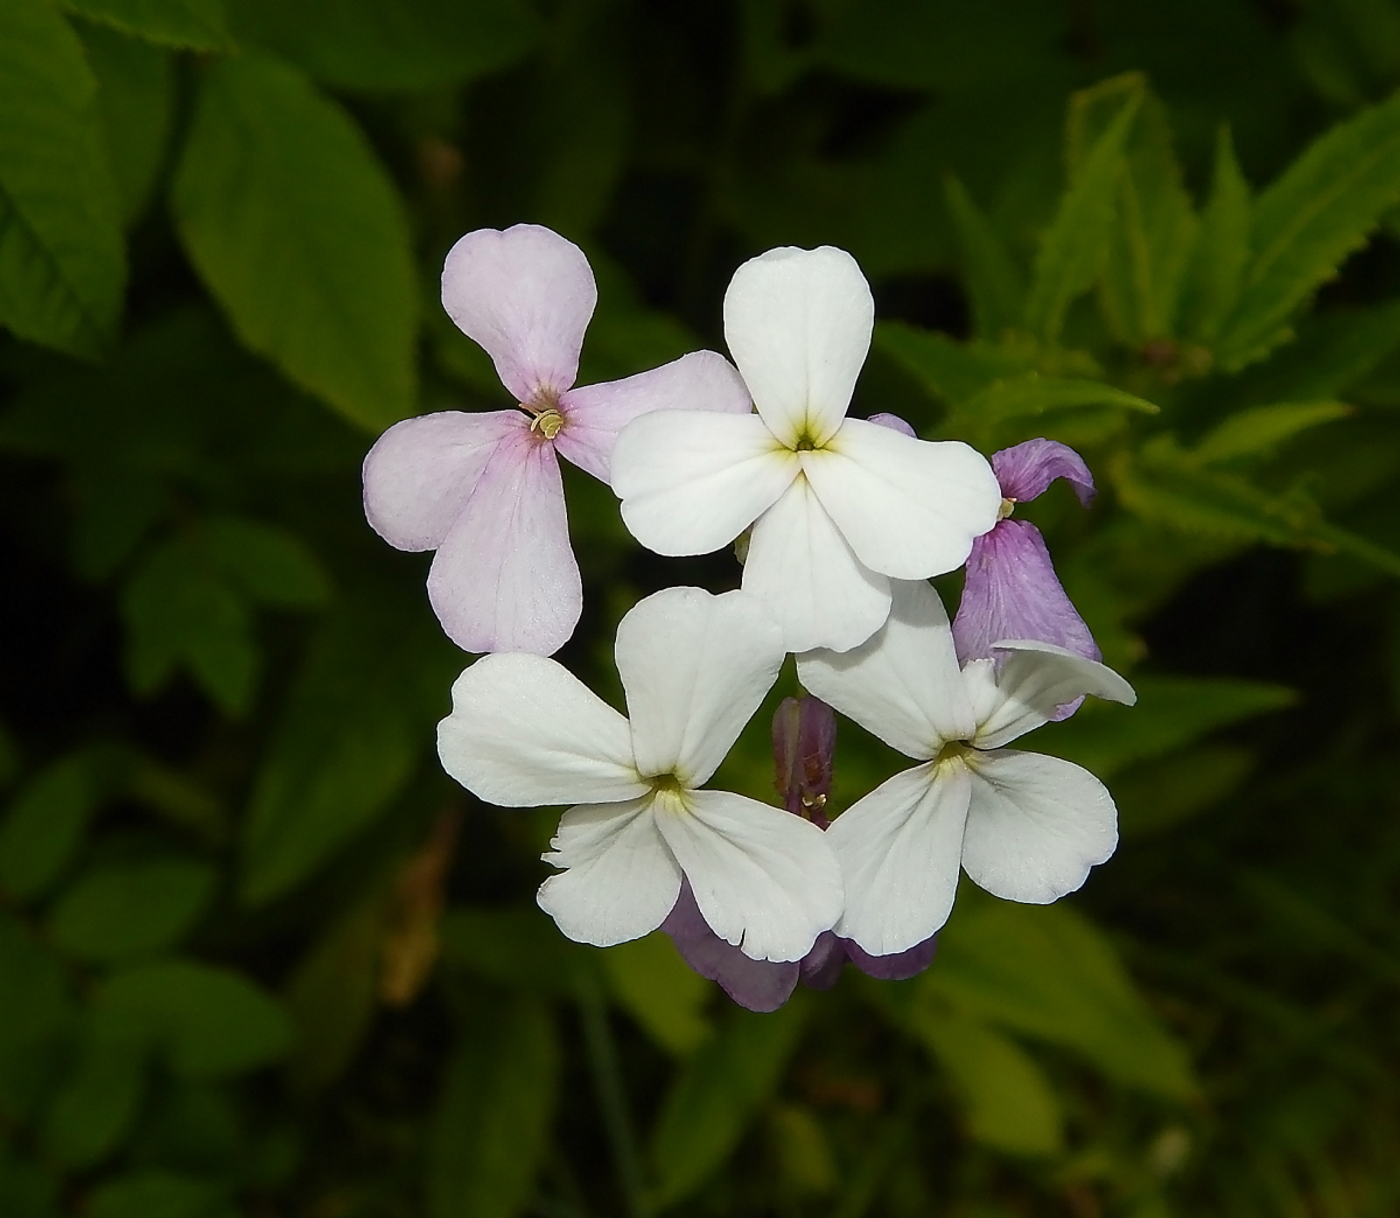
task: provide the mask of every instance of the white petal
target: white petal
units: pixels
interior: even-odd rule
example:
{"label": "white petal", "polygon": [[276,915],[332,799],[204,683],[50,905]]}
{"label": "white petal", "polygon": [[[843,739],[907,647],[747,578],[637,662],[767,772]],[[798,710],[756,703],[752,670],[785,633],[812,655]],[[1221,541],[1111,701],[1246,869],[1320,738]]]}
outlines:
{"label": "white petal", "polygon": [[704,919],[718,936],[756,960],[794,961],[807,954],[819,934],[833,926],[842,910],[841,871],[821,829],[791,814],[732,793],[713,791],[688,791],[672,797],[669,811],[658,796],[657,825],[684,871]]}
{"label": "white petal", "polygon": [[977,727],[958,666],[947,614],[936,591],[926,581],[893,581],[891,614],[882,629],[860,647],[840,654],[820,649],[797,657],[798,676],[803,687],[908,756],[922,760],[934,757],[946,741],[968,739]]}
{"label": "white petal", "polygon": [[971,789],[969,771],[959,758],[936,763],[927,763],[894,776],[834,820],[826,835],[841,865],[847,900],[837,931],[874,956],[899,953],[927,939],[945,923],[953,905]]}
{"label": "white petal", "polygon": [[438,749],[445,771],[485,801],[506,806],[537,806],[585,801],[598,802],[633,799],[650,790],[634,769],[628,723],[557,662],[533,655],[511,653],[485,656],[462,673],[452,687],[453,710],[438,726]]}
{"label": "white petal", "polygon": [[636,766],[646,776],[674,773],[684,787],[700,787],[714,772],[775,681],[786,655],[781,632],[754,597],[738,591],[716,596],[697,588],[672,587],[645,598],[623,617],[616,635],[616,663],[626,692]]}
{"label": "white petal", "polygon": [[892,429],[861,420],[847,420],[824,448],[801,453],[802,465],[823,504],[862,562],[873,570],[901,579],[921,579],[953,570],[966,561],[974,539],[996,525],[1003,497],[990,463],[973,449],[960,442],[931,442],[907,437]]}
{"label": "white petal", "polygon": [[821,506],[805,478],[799,477],[754,525],[743,573],[742,587],[762,599],[783,630],[787,650],[797,652],[823,646],[841,652],[862,643],[882,625],[888,614],[890,601],[889,580],[862,566]]}
{"label": "white petal", "polygon": [[[997,676],[995,697],[980,694],[979,729],[973,741],[979,749],[995,749],[1048,721],[1060,705],[1086,694],[1131,705],[1137,698],[1128,681],[1106,666],[1051,644],[1021,640],[996,642],[992,647],[1006,656]],[[965,679],[985,685],[985,670],[981,676],[965,672]]]}
{"label": "white petal", "polygon": [[873,324],[873,301],[868,284],[854,259],[844,251],[825,245],[812,251],[790,247],[774,249],[741,265],[733,277],[724,301],[724,321],[727,343],[761,415],[784,443],[793,448],[804,435],[814,443],[823,444],[840,426],[869,347]]}
{"label": "white petal", "polygon": [[1118,840],[1115,806],[1106,788],[1091,773],[1065,760],[1008,749],[983,753],[971,752],[966,760],[972,774],[972,797],[963,847],[963,867],[974,882],[996,896],[1015,901],[1045,904],[1081,887],[1091,867],[1109,859]]}
{"label": "white petal", "polygon": [[566,421],[554,440],[558,449],[568,459],[606,483],[610,481],[610,457],[618,435],[627,424],[642,415],[661,410],[684,410],[749,415],[753,406],[740,376],[724,357],[711,351],[697,351],[654,369],[621,380],[572,389],[561,397],[559,407]]}
{"label": "white petal", "polygon": [[537,892],[537,901],[569,939],[603,947],[645,936],[660,925],[674,905],[680,892],[681,870],[657,828],[651,793],[642,798],[621,804],[585,805],[567,810],[543,860],[566,870],[547,879]]}
{"label": "white petal", "polygon": [[670,411],[643,416],[628,424],[620,434],[612,453],[612,487],[621,500],[621,513],[629,530],[649,550],[672,556],[708,553],[730,542],[780,496],[798,474],[797,456],[780,445],[759,416],[710,412]]}

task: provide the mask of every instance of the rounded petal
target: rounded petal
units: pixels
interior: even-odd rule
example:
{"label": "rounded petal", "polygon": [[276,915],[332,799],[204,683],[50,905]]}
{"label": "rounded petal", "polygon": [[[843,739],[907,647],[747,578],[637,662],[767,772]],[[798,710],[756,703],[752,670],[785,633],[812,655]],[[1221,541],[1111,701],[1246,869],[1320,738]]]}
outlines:
{"label": "rounded petal", "polygon": [[657,553],[672,556],[708,553],[730,542],[778,499],[798,474],[797,456],[780,446],[759,416],[687,411],[647,415],[629,424],[619,436],[612,454],[612,482],[626,526],[643,545]]}
{"label": "rounded petal", "polygon": [[715,935],[701,914],[688,884],[684,881],[676,905],[660,927],[671,937],[678,952],[694,972],[718,983],[733,1001],[749,1010],[766,1013],[779,1009],[790,997],[797,984],[800,966],[797,962],[778,962],[754,960]]}
{"label": "rounded petal", "polygon": [[805,688],[904,754],[921,760],[935,757],[945,742],[970,738],[977,726],[955,656],[947,616],[937,592],[926,581],[893,581],[890,619],[873,637],[859,647],[841,654],[821,649],[797,657],[798,677]]}
{"label": "rounded petal", "polygon": [[744,567],[741,587],[762,599],[767,609],[780,624],[788,651],[798,652],[822,647],[842,652],[863,642],[884,623],[890,608],[889,579],[862,566],[822,507],[806,479],[799,477],[755,523]]}
{"label": "rounded petal", "polygon": [[979,726],[973,742],[979,749],[996,749],[1050,720],[1060,706],[1086,694],[1130,705],[1137,700],[1131,685],[1111,668],[1050,644],[1027,640],[1004,640],[993,643],[993,649],[1006,655],[995,678],[995,691],[988,694],[986,687],[991,666],[989,661],[971,661],[963,671]]}
{"label": "rounded petal", "polygon": [[455,324],[488,352],[504,385],[521,403],[549,400],[568,389],[575,381],[583,336],[596,304],[596,284],[585,255],[577,246],[545,227],[520,223],[506,230],[482,229],[467,233],[448,252],[442,274],[442,302]]}
{"label": "rounded petal", "polygon": [[1089,630],[1060,584],[1040,530],[1029,522],[1010,519],[999,522],[990,532],[976,539],[968,563],[961,601],[952,628],[961,661],[992,655],[992,642],[1011,638],[1049,642],[1093,661],[1101,656]]}
{"label": "rounded petal", "polygon": [[1018,501],[1030,501],[1043,493],[1056,478],[1066,478],[1083,506],[1088,507],[1096,494],[1092,475],[1082,457],[1074,450],[1059,442],[1043,438],[1036,438],[997,452],[992,456],[992,465],[1004,495]]}
{"label": "rounded petal", "polygon": [[600,947],[642,937],[659,927],[675,904],[682,880],[680,869],[658,831],[653,806],[654,797],[650,795],[621,804],[583,805],[566,811],[544,860],[565,870],[547,879],[537,892],[537,902],[568,938]]}
{"label": "rounded petal", "polygon": [[931,964],[936,954],[937,938],[936,934],[904,951],[882,956],[872,956],[852,941],[842,941],[849,959],[856,967],[869,976],[882,980],[907,980],[926,970]]}
{"label": "rounded petal", "polygon": [[846,889],[846,908],[836,928],[837,935],[852,940],[870,956],[887,956],[908,951],[929,938],[945,924],[954,901],[971,789],[970,775],[961,760],[953,759],[939,763],[927,763],[894,776],[834,820],[826,835],[839,860]]}
{"label": "rounded petal", "polygon": [[525,430],[499,445],[466,505],[436,553],[428,578],[428,597],[447,634],[466,651],[514,651],[551,654],[570,638],[582,612],[582,590],[580,573],[569,540],[562,483],[552,444]]}
{"label": "rounded petal", "polygon": [[840,426],[869,347],[873,326],[873,299],[867,282],[851,254],[825,245],[813,251],[785,246],[745,262],[735,273],[724,300],[724,327],[729,348],[761,415],[783,443],[793,448],[804,436],[817,444],[824,443]]}
{"label": "rounded petal", "polygon": [[529,427],[524,415],[515,410],[475,414],[447,411],[404,420],[387,429],[366,455],[362,470],[365,514],[372,528],[389,544],[403,551],[433,550],[440,545],[467,502],[499,443]]}
{"label": "rounded petal", "polygon": [[1010,750],[970,754],[966,761],[972,775],[972,793],[962,856],[965,872],[976,884],[1003,899],[1039,904],[1049,903],[1081,887],[1090,869],[1110,858],[1118,841],[1116,809],[1107,789],[1086,769],[1057,758]]}
{"label": "rounded petal", "polygon": [[867,421],[874,425],[881,426],[912,438],[917,438],[917,434],[913,426],[900,416],[887,412],[883,412],[870,416]]}
{"label": "rounded petal", "polygon": [[722,356],[711,351],[697,351],[654,369],[621,380],[572,389],[561,397],[559,406],[566,422],[555,438],[556,446],[566,458],[604,482],[609,482],[612,450],[621,429],[634,419],[653,411],[682,410],[749,415],[753,409],[747,390],[734,367]]}
{"label": "rounded petal", "polygon": [[933,442],[911,439],[894,430],[861,420],[847,420],[824,448],[801,453],[802,466],[824,506],[862,563],[873,570],[899,579],[920,579],[954,570],[967,559],[974,538],[995,525],[1003,497],[990,466],[980,454],[961,442]]}
{"label": "rounded petal", "polygon": [[438,726],[438,751],[445,771],[482,800],[505,806],[541,806],[585,801],[602,802],[635,799],[651,789],[638,775],[632,759],[628,722],[555,661],[521,652],[483,657],[461,674],[452,687],[453,710]]}
{"label": "rounded petal", "polygon": [[649,776],[673,773],[684,787],[700,787],[714,772],[775,681],[786,656],[781,631],[753,597],[738,591],[716,596],[697,588],[671,587],[643,599],[624,616],[616,633],[615,656],[627,699],[637,771]]}
{"label": "rounded petal", "polygon": [[811,948],[817,936],[834,925],[843,907],[840,869],[822,831],[799,817],[729,792],[689,791],[673,796],[658,795],[657,824],[690,883],[697,904],[708,925],[722,939],[755,960],[799,961]]}

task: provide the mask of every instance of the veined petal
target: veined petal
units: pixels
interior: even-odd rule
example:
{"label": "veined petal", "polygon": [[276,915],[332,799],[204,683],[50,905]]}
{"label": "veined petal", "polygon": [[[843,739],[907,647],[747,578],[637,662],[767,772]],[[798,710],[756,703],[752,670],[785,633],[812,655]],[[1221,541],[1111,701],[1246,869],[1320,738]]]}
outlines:
{"label": "veined petal", "polygon": [[714,934],[700,912],[688,883],[684,881],[676,905],[661,927],[672,939],[677,950],[691,969],[701,976],[717,982],[733,1001],[749,1010],[766,1013],[776,1010],[788,1000],[797,984],[800,965],[796,962],[756,961]]}
{"label": "veined petal", "polygon": [[909,438],[892,429],[861,420],[847,420],[824,447],[800,453],[803,468],[822,503],[862,563],[873,570],[899,579],[920,579],[953,570],[967,559],[974,538],[993,528],[1003,498],[990,465],[979,453],[959,441],[931,442]]}
{"label": "veined petal", "polygon": [[990,532],[976,539],[968,560],[963,593],[952,629],[960,661],[992,655],[992,642],[1007,639],[1035,640],[1050,643],[1094,661],[1101,656],[1090,632],[1060,584],[1040,530],[1030,522],[1007,519],[998,523]]}
{"label": "veined petal", "polygon": [[648,549],[669,556],[709,553],[730,542],[778,499],[798,474],[797,457],[779,444],[759,416],[678,410],[646,415],[625,426],[612,450],[612,487],[621,500],[621,514],[629,530]]}
{"label": "veined petal", "polygon": [[581,576],[570,544],[561,478],[552,444],[527,429],[501,443],[434,558],[427,585],[430,602],[450,638],[467,651],[524,651],[550,655],[567,641],[577,624],[582,608]]}
{"label": "veined petal", "polygon": [[1136,701],[1136,694],[1125,679],[1106,666],[1047,643],[1025,640],[994,641],[993,650],[1006,655],[995,681],[995,694],[988,694],[985,689],[990,661],[974,661],[965,666],[964,675],[980,726],[972,741],[978,749],[995,749],[1050,720],[1060,705],[1086,694],[1129,705]]}
{"label": "veined petal", "polygon": [[583,805],[567,810],[543,860],[565,870],[546,879],[537,892],[537,902],[569,939],[605,947],[640,937],[658,928],[674,905],[681,886],[681,870],[658,831],[651,794],[621,804]]}
{"label": "veined petal", "polygon": [[506,230],[482,229],[467,233],[448,252],[442,274],[442,305],[461,330],[483,347],[492,359],[504,385],[522,404],[551,399],[574,384],[583,337],[596,304],[596,285],[585,255],[577,246],[545,227],[520,223]]}
{"label": "veined petal", "polygon": [[700,911],[715,934],[756,960],[799,961],[812,946],[817,936],[836,922],[842,907],[841,872],[822,831],[803,819],[736,794],[714,791],[688,791],[672,796],[658,795],[657,824],[690,883]]}
{"label": "veined petal", "polygon": [[1043,493],[1056,478],[1066,478],[1083,506],[1088,507],[1095,495],[1093,478],[1086,464],[1076,451],[1061,443],[1043,438],[1030,440],[995,453],[992,458],[992,465],[1004,495],[1018,501],[1030,501]]}
{"label": "veined petal", "polygon": [[954,902],[964,830],[971,793],[971,778],[962,760],[954,758],[940,762],[929,762],[894,776],[838,817],[825,834],[840,863],[846,889],[845,911],[835,930],[875,957],[903,953],[928,939],[945,924]]}
{"label": "veined petal", "polygon": [[1098,779],[1081,767],[1057,758],[1011,750],[969,753],[965,761],[972,773],[972,794],[961,860],[970,879],[999,898],[1043,905],[1081,887],[1091,867],[1110,858],[1118,841],[1116,809],[1108,791]]}
{"label": "veined petal", "polygon": [[805,688],[906,755],[922,760],[934,757],[946,741],[968,739],[976,729],[976,722],[957,664],[946,612],[936,591],[926,581],[893,581],[891,611],[887,623],[863,645],[842,654],[820,650],[797,656],[798,677]]}
{"label": "veined petal", "polygon": [[775,681],[786,655],[781,631],[753,597],[738,591],[716,596],[697,588],[671,587],[643,599],[624,616],[618,627],[615,647],[616,663],[626,692],[636,767],[644,776],[674,774],[684,788],[701,786],[714,772]]}
{"label": "veined petal", "polygon": [[515,410],[473,414],[451,410],[403,420],[382,433],[363,462],[364,509],[370,526],[394,548],[409,551],[433,550],[440,545],[470,497],[499,443],[529,427],[524,415]]}
{"label": "veined petal", "polygon": [[729,348],[760,413],[778,438],[791,448],[803,437],[822,444],[840,427],[869,347],[873,326],[873,301],[869,286],[854,259],[844,251],[826,245],[813,251],[785,246],[745,262],[735,273],[724,299],[724,327]]}
{"label": "veined petal", "polygon": [[884,623],[890,608],[889,579],[862,566],[823,508],[805,478],[799,477],[786,489],[781,498],[758,519],[752,533],[742,579],[743,589],[759,597],[781,626],[788,651],[799,652],[821,646],[842,652],[863,642]]}
{"label": "veined petal", "polygon": [[843,941],[848,958],[856,967],[869,976],[881,980],[904,980],[914,977],[928,968],[936,955],[937,939],[936,934],[904,951],[882,956],[872,956],[853,941]]}
{"label": "veined petal", "polygon": [[588,801],[597,803],[635,799],[649,791],[633,764],[628,722],[557,662],[522,652],[484,656],[462,673],[452,687],[453,710],[438,726],[438,752],[445,770],[472,793],[489,802],[505,806],[538,806]]}
{"label": "veined petal", "polygon": [[685,410],[750,415],[752,408],[748,392],[736,370],[723,356],[711,351],[697,351],[654,369],[621,380],[572,389],[560,397],[559,408],[566,421],[554,440],[564,457],[606,483],[610,481],[611,452],[621,429],[634,419],[654,411]]}

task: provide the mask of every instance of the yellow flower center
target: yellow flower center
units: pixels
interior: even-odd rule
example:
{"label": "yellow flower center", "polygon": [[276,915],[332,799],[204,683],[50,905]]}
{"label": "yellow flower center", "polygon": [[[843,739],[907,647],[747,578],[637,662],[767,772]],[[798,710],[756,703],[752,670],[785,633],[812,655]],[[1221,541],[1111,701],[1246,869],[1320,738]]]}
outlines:
{"label": "yellow flower center", "polygon": [[520,407],[533,417],[529,427],[530,432],[538,431],[545,439],[553,440],[563,426],[565,421],[564,417],[556,407],[548,407],[542,410],[537,410],[523,403]]}
{"label": "yellow flower center", "polygon": [[1013,514],[1017,500],[1011,497],[1004,497],[1000,506],[998,517],[998,521],[1009,518]]}

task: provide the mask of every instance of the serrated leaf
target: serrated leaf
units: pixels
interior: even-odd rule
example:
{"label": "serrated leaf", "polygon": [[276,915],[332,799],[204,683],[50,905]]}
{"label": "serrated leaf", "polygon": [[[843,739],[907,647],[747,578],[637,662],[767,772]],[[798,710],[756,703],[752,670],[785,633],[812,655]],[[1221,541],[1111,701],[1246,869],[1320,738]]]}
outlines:
{"label": "serrated leaf", "polygon": [[65,8],[89,20],[103,24],[124,34],[162,45],[198,51],[220,51],[232,48],[222,0],[60,0]]}
{"label": "serrated leaf", "polygon": [[795,1000],[773,1014],[757,1015],[736,1009],[680,1071],[664,1101],[654,1129],[651,1154],[657,1184],[653,1203],[658,1207],[671,1206],[695,1192],[731,1155],[762,1104],[772,1095],[803,1029],[805,1005]]}
{"label": "serrated leaf", "polygon": [[892,357],[936,397],[953,404],[966,400],[994,382],[1028,372],[1033,363],[1025,352],[979,343],[961,343],[943,334],[896,321],[877,322],[874,338],[876,348]]}
{"label": "serrated leaf", "polygon": [[1400,99],[1400,94],[1336,126],[1316,141],[1256,201],[1253,224],[1253,250],[1238,308],[1224,329],[1218,344],[1218,357],[1226,369],[1238,368],[1259,358],[1289,335],[1288,324],[1294,312],[1322,282],[1333,277],[1346,255],[1361,246],[1386,210],[1400,201]]}
{"label": "serrated leaf", "polygon": [[152,858],[107,864],[84,874],[62,893],[49,916],[49,932],[56,947],[82,960],[110,962],[151,954],[178,944],[207,910],[217,882],[217,871],[207,864],[190,859]]}
{"label": "serrated leaf", "polygon": [[1159,413],[1157,405],[1103,382],[1073,378],[1046,377],[1036,373],[1028,373],[1021,376],[993,383],[959,405],[958,414],[990,422],[1016,417],[1040,415],[1050,411],[1081,407],[1108,406],[1151,414]]}
{"label": "serrated leaf", "polygon": [[1290,402],[1249,408],[1231,415],[1204,436],[1191,451],[1194,459],[1205,464],[1265,454],[1304,430],[1350,415],[1353,408],[1338,402]]}
{"label": "serrated leaf", "polygon": [[329,581],[322,566],[300,539],[280,527],[242,517],[222,516],[206,520],[202,526],[202,539],[211,559],[234,579],[253,600],[264,605],[297,608],[314,607],[323,603],[329,595]]}
{"label": "serrated leaf", "polygon": [[126,273],[120,204],[105,150],[96,99],[97,85],[77,37],[49,0],[9,0],[0,7],[0,186],[0,323],[22,338],[74,354],[95,356],[114,336],[121,309]]}
{"label": "serrated leaf", "polygon": [[657,1044],[675,1055],[692,1053],[711,1033],[710,1021],[702,1013],[713,988],[686,965],[667,935],[659,932],[612,947],[602,953],[602,967],[614,1000],[638,1022]]}
{"label": "serrated leaf", "polygon": [[1124,145],[1140,105],[1140,99],[1130,97],[1077,165],[1051,224],[1041,238],[1026,306],[1026,324],[1035,333],[1052,342],[1058,339],[1069,305],[1091,287],[1100,274],[1107,254],[1125,165]]}
{"label": "serrated leaf", "polygon": [[1211,195],[1204,208],[1183,287],[1182,330],[1187,336],[1212,342],[1238,303],[1251,246],[1252,206],[1251,190],[1237,162],[1229,129],[1224,127],[1218,133]]}
{"label": "serrated leaf", "polygon": [[195,1079],[219,1078],[242,1074],[272,1062],[285,1053],[291,1041],[291,1025],[282,1007],[252,980],[233,970],[188,961],[172,960],[141,965],[113,975],[99,990],[96,1001],[115,1014],[143,1021],[155,1044],[178,1074]]}
{"label": "serrated leaf", "polygon": [[939,962],[919,980],[923,993],[1006,1028],[1075,1051],[1118,1082],[1178,1100],[1190,1099],[1197,1091],[1187,1055],[1147,1007],[1110,946],[1093,924],[1063,904],[1038,908],[987,899],[961,903],[939,938]]}
{"label": "serrated leaf", "polygon": [[945,197],[958,239],[962,257],[966,287],[971,299],[975,333],[983,339],[996,339],[1003,331],[1017,327],[1025,312],[1025,287],[1021,273],[1000,236],[957,178],[950,175],[945,180]]}
{"label": "serrated leaf", "polygon": [[31,780],[18,794],[0,822],[0,888],[11,898],[26,902],[43,894],[59,877],[75,855],[89,823],[109,788],[104,772],[107,767],[107,754],[97,750],[86,750],[59,760]]}
{"label": "serrated leaf", "polygon": [[375,432],[413,411],[416,293],[406,220],[395,190],[360,130],[341,109],[290,68],[247,56],[212,64],[204,78],[174,185],[173,203],[179,234],[193,263],[246,346],[272,359],[291,380],[317,394],[359,427]]}
{"label": "serrated leaf", "polygon": [[548,1008],[536,1000],[517,998],[509,1002],[476,1003],[462,1024],[431,1127],[427,1179],[428,1218],[512,1218],[523,1213],[548,1146],[548,1132],[556,1101],[561,1057]]}

